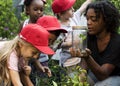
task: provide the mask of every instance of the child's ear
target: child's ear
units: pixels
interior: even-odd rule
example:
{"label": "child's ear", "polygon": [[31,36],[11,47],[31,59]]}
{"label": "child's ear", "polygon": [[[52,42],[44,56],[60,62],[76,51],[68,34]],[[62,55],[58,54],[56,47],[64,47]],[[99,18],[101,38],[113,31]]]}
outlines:
{"label": "child's ear", "polygon": [[18,42],[18,46],[21,47],[24,45],[20,42]]}

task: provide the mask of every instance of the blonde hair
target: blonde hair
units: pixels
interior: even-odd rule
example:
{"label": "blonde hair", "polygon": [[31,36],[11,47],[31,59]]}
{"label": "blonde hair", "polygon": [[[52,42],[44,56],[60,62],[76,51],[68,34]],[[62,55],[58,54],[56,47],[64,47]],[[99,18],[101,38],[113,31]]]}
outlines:
{"label": "blonde hair", "polygon": [[19,47],[18,42],[20,42],[26,45],[32,46],[31,45],[31,44],[23,40],[18,36],[16,36],[13,40],[7,41],[5,41],[4,46],[3,46],[1,50],[0,48],[0,83],[4,82],[4,86],[10,86],[11,81],[10,78],[9,73],[8,66],[7,62],[8,64],[8,60],[12,52],[18,48]]}

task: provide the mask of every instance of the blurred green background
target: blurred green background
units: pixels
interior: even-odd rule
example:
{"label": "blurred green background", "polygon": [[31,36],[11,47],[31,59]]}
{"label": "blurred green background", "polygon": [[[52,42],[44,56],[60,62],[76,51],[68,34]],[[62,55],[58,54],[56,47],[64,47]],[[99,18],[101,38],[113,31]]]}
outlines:
{"label": "blurred green background", "polygon": [[[24,5],[23,7],[22,1],[25,1],[23,0],[0,0],[0,40],[4,40],[13,38],[17,34],[19,30],[19,26],[20,22],[25,20],[27,17],[24,13]],[[45,11],[44,11],[46,15],[53,15],[51,8],[51,6],[52,0],[47,0],[47,4],[45,6]],[[84,1],[85,3],[85,0],[76,0],[76,2],[74,6],[74,8],[75,10],[79,8]],[[117,7],[120,11],[120,1],[118,0],[109,0]],[[120,30],[118,31],[119,33],[120,31]]]}

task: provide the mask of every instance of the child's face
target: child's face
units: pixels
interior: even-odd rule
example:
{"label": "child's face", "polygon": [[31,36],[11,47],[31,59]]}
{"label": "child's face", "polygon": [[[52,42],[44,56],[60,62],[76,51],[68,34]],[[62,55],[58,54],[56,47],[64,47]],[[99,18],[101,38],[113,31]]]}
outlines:
{"label": "child's face", "polygon": [[21,56],[26,60],[30,60],[28,59],[33,58],[37,59],[40,53],[37,49],[29,45],[28,46],[23,44],[22,44],[20,48],[21,52]]}
{"label": "child's face", "polygon": [[60,15],[62,16],[66,19],[68,19],[72,17],[73,17],[74,10],[72,6],[71,8],[67,10],[62,14]]}
{"label": "child's face", "polygon": [[58,37],[54,34],[50,33],[49,38],[49,46],[53,44],[53,43],[57,38]]}
{"label": "child's face", "polygon": [[33,2],[31,4],[28,8],[27,13],[29,14],[31,22],[34,23],[36,23],[37,19],[42,16],[43,16],[44,4],[42,0],[33,0]]}

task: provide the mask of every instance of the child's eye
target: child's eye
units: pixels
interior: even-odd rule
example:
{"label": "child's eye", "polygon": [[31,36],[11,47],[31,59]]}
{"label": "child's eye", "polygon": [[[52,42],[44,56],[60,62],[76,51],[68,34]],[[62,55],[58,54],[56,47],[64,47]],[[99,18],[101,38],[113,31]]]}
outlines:
{"label": "child's eye", "polygon": [[45,9],[41,8],[34,8],[34,11],[39,11],[37,10],[43,11]]}
{"label": "child's eye", "polygon": [[35,8],[34,7],[34,11],[37,11],[39,9]]}
{"label": "child's eye", "polygon": [[39,52],[34,52],[33,50],[32,54],[35,55]]}
{"label": "child's eye", "polygon": [[45,8],[40,8],[40,11],[43,11],[44,9]]}

